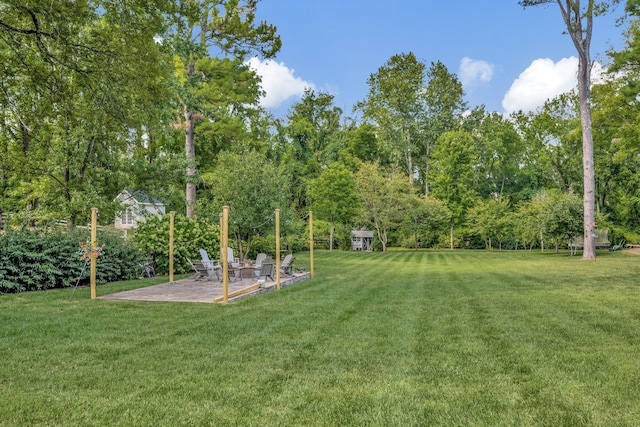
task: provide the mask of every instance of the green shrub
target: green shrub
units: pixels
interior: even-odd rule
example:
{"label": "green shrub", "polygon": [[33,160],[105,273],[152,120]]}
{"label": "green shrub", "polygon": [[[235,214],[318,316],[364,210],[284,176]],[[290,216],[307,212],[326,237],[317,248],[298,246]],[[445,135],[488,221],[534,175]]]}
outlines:
{"label": "green shrub", "polygon": [[[89,231],[80,229],[68,230],[9,230],[6,234],[0,235],[0,292],[9,293],[67,287],[73,286],[77,283],[86,284],[89,280],[89,268],[87,259],[81,259],[83,252],[79,243],[88,241]],[[139,268],[139,259],[137,249],[117,235],[104,232],[98,234],[98,244],[102,249],[97,261],[96,279],[99,284],[115,281],[135,278]]]}
{"label": "green shrub", "polygon": [[[179,274],[188,272],[193,270],[188,260],[200,259],[199,249],[204,248],[209,254],[210,258],[214,259],[219,258],[219,226],[202,222],[176,214],[174,221],[174,273]],[[140,224],[133,237],[134,241],[144,257],[151,262],[158,274],[167,274],[169,270],[169,239],[170,217],[166,214],[162,219],[158,218],[148,219],[146,223]]]}
{"label": "green shrub", "polygon": [[264,236],[253,236],[251,247],[248,255],[250,259],[254,259],[258,253],[265,253],[271,257],[275,257],[275,235],[271,234]]}
{"label": "green shrub", "polygon": [[119,232],[103,232],[98,234],[98,246],[102,247],[97,262],[96,280],[98,284],[124,280],[130,280],[139,277],[141,272],[141,264],[142,258],[138,249],[133,242],[123,239]]}
{"label": "green shrub", "polygon": [[15,231],[8,230],[6,234],[0,236],[0,292],[18,292],[70,286],[81,271],[82,265],[78,253],[79,248],[77,235],[73,236],[69,233],[58,231],[49,233],[41,231],[31,231],[27,230]]}

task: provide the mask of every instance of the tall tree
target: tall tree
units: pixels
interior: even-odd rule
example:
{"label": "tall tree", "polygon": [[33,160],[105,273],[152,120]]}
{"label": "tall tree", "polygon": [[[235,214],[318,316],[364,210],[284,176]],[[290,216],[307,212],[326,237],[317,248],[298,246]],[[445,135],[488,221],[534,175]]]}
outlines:
{"label": "tall tree", "polygon": [[477,157],[474,152],[474,141],[472,135],[464,131],[449,131],[440,136],[434,154],[432,177],[433,186],[432,192],[438,199],[445,203],[452,213],[450,225],[450,248],[454,249],[454,228],[464,223],[467,210],[471,207],[477,198],[473,188],[474,166],[477,162]]}
{"label": "tall tree", "polygon": [[323,171],[319,177],[311,181],[309,188],[312,210],[317,214],[318,218],[328,221],[330,225],[330,239],[329,250],[332,251],[335,226],[337,222],[345,223],[350,221],[354,218],[358,211],[359,203],[356,192],[356,184],[351,172],[343,165],[339,163],[334,163]]}
{"label": "tall tree", "polygon": [[293,191],[291,195],[293,208],[302,213],[308,210],[307,184],[311,180],[317,178],[328,165],[337,158],[336,147],[340,145],[343,130],[340,125],[342,110],[333,104],[334,96],[323,92],[316,93],[313,89],[306,89],[300,101],[294,104],[291,108],[285,122],[278,120],[277,125],[279,129],[280,138],[276,146],[276,150],[281,167],[285,169],[292,179]]}
{"label": "tall tree", "polygon": [[362,212],[361,216],[364,222],[373,226],[384,251],[386,251],[389,231],[401,223],[401,208],[405,203],[406,197],[408,193],[406,183],[398,173],[385,173],[377,163],[364,163],[356,175],[357,190],[361,200]]}
{"label": "tall tree", "polygon": [[357,104],[356,108],[362,111],[364,118],[373,121],[379,128],[381,143],[385,145],[396,162],[404,168],[408,176],[409,184],[413,183],[416,172],[415,157],[420,145],[421,133],[421,125],[424,121],[426,112],[425,105],[425,65],[417,60],[414,54],[410,53],[394,55],[368,79],[369,90],[367,98]]}
{"label": "tall tree", "polygon": [[298,159],[304,163],[309,173],[317,176],[321,169],[327,166],[326,151],[332,139],[340,128],[342,110],[333,104],[334,96],[323,92],[317,93],[311,89],[306,89],[301,100],[292,106],[288,118],[288,123],[286,131]]}
{"label": "tall tree", "polygon": [[467,222],[469,227],[472,232],[481,236],[485,242],[485,245],[488,250],[493,250],[493,241],[498,241],[501,246],[504,237],[508,235],[508,231],[511,226],[510,222],[509,207],[507,199],[502,197],[497,197],[478,201],[473,207],[469,209]]}
{"label": "tall tree", "polygon": [[550,172],[552,163],[551,159],[550,146],[552,146],[553,137],[550,133],[546,124],[548,115],[544,115],[531,112],[525,114],[522,111],[512,114],[510,118],[522,140],[523,146],[523,155],[519,169],[519,174],[522,184],[518,192],[515,196],[516,201],[530,200],[536,194],[543,189],[552,187],[553,180]]}
{"label": "tall tree", "polygon": [[176,55],[175,62],[180,91],[179,102],[183,121],[179,121],[185,132],[185,152],[187,159],[186,182],[186,213],[189,218],[195,216],[197,175],[195,146],[196,122],[204,118],[205,111],[196,92],[200,91],[212,74],[206,75],[205,68],[212,66],[211,62],[200,62],[198,67],[198,60],[210,57],[217,57],[243,60],[250,55],[260,55],[266,58],[273,57],[280,49],[281,41],[276,32],[276,27],[263,21],[256,24],[256,11],[259,0],[181,0],[179,4],[180,18],[173,34],[173,39]]}
{"label": "tall tree", "polygon": [[520,190],[520,168],[523,160],[524,148],[523,141],[516,131],[512,122],[497,113],[483,114],[480,119],[470,131],[475,136],[476,144],[476,150],[479,160],[476,170],[476,190],[483,197],[492,197],[505,195],[511,197]]}
{"label": "tall tree", "polygon": [[583,175],[584,193],[583,197],[584,211],[584,246],[583,259],[596,259],[595,236],[595,179],[592,122],[590,102],[591,76],[592,63],[590,53],[594,16],[606,12],[612,3],[617,3],[617,0],[611,1],[605,1],[587,0],[583,2],[579,0],[522,0],[518,3],[525,7],[557,2],[565,25],[578,54],[579,63],[578,68],[578,90],[580,101],[583,155]]}
{"label": "tall tree", "polygon": [[344,141],[337,154],[339,159],[353,171],[357,170],[359,162],[372,162],[379,161],[385,164],[380,157],[380,152],[378,148],[378,142],[376,134],[376,127],[369,123],[363,123],[358,125],[354,121],[344,126]]}
{"label": "tall tree", "polygon": [[139,128],[145,113],[163,101],[165,61],[153,36],[163,32],[166,24],[164,17],[172,8],[168,1],[159,1],[150,6],[147,1],[113,2],[109,1],[49,2],[27,0],[4,2],[0,6],[0,53],[2,68],[0,83],[0,105],[5,112],[1,137],[7,138],[5,154],[14,159],[8,166],[25,205],[33,209],[45,209],[72,220],[88,211],[89,206],[116,194],[118,164],[130,141],[132,129]]}
{"label": "tall tree", "polygon": [[613,62],[608,69],[614,80],[594,89],[597,104],[602,107],[594,118],[594,122],[605,127],[607,132],[615,132],[608,141],[602,141],[609,144],[611,167],[616,169],[608,189],[608,195],[615,213],[615,218],[630,227],[638,227],[640,223],[640,177],[637,172],[640,168],[640,160],[638,154],[640,148],[640,0],[627,0],[625,8],[629,22],[624,48],[616,52],[611,52]]}
{"label": "tall tree", "polygon": [[444,204],[434,197],[430,197],[426,199],[417,195],[409,195],[406,199],[406,207],[403,211],[403,218],[402,223],[398,231],[404,236],[404,242],[403,246],[412,247],[416,250],[421,247],[427,247],[437,238],[442,234],[447,232],[449,227],[451,214],[448,208]]}
{"label": "tall tree", "polygon": [[230,232],[234,237],[242,257],[246,257],[251,247],[254,236],[272,234],[274,229],[273,217],[275,209],[280,209],[282,221],[286,222],[291,216],[287,207],[287,195],[289,191],[289,178],[261,153],[253,151],[241,155],[236,153],[222,152],[214,170],[202,175],[206,185],[204,196],[197,203],[202,212],[207,212],[207,218],[217,223],[219,213],[225,205],[230,207]]}
{"label": "tall tree", "polygon": [[442,62],[438,61],[431,64],[427,72],[428,83],[425,90],[425,101],[427,109],[427,116],[423,124],[426,128],[423,143],[422,177],[424,181],[424,191],[425,197],[429,197],[429,171],[434,147],[438,139],[443,133],[457,129],[460,125],[462,115],[467,108],[467,104],[464,100],[464,92],[463,87],[457,76],[449,72]]}

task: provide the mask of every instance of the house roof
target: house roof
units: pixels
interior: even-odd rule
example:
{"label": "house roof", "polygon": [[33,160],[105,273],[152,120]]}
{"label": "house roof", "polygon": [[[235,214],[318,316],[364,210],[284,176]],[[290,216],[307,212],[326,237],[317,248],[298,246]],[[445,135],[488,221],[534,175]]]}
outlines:
{"label": "house roof", "polygon": [[117,198],[121,198],[125,200],[128,199],[133,199],[136,203],[140,204],[159,205],[164,205],[165,203],[158,199],[153,198],[145,192],[140,190],[124,189]]}
{"label": "house roof", "polygon": [[353,230],[351,233],[353,237],[370,238],[374,237],[374,233],[373,231],[361,230]]}

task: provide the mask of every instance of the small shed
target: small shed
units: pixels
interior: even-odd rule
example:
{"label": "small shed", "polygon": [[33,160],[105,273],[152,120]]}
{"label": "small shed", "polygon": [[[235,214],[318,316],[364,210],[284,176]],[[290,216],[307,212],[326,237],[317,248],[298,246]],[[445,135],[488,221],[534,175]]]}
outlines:
{"label": "small shed", "polygon": [[127,230],[136,228],[138,222],[145,222],[146,217],[155,216],[165,214],[165,206],[164,202],[153,198],[143,191],[127,189],[118,194],[114,200],[122,205],[123,209],[120,214],[115,219],[115,228],[123,230]]}
{"label": "small shed", "polygon": [[351,232],[352,244],[352,250],[361,251],[371,251],[373,246],[373,242],[374,232],[365,230],[354,230]]}

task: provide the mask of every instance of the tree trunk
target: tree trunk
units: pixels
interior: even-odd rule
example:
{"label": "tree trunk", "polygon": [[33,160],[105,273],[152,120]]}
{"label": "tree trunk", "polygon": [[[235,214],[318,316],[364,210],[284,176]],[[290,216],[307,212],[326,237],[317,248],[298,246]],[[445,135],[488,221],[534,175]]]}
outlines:
{"label": "tree trunk", "polygon": [[430,145],[427,143],[425,154],[424,178],[425,198],[425,200],[427,200],[429,196],[429,175],[430,169],[429,171],[430,151]]}
{"label": "tree trunk", "polygon": [[428,170],[428,166],[425,166],[425,181],[424,185],[425,191],[425,200],[428,200],[429,196],[429,190],[428,175],[429,171]]}
{"label": "tree trunk", "polygon": [[185,119],[185,149],[187,165],[186,172],[186,216],[192,219],[195,215],[196,193],[195,178],[196,172],[195,163],[196,165],[194,139],[195,135],[195,126],[192,112],[187,111],[184,113]]}
{"label": "tree trunk", "polygon": [[411,138],[408,132],[408,131],[405,130],[405,138],[407,146],[406,158],[408,171],[409,173],[409,183],[411,187],[413,184],[414,179],[413,174],[413,161],[411,145]]}
{"label": "tree trunk", "polygon": [[386,252],[387,250],[387,233],[386,229],[383,229],[381,242],[382,244],[383,252]]}
{"label": "tree trunk", "polygon": [[[590,45],[592,36],[594,7],[594,0],[588,0],[587,8],[583,13],[580,8],[580,0],[566,0],[566,7],[558,1],[563,19],[573,43],[577,51],[579,60],[578,73],[578,93],[579,91],[583,152],[583,180],[584,192],[583,197],[584,219],[584,240],[583,259],[596,259],[595,242],[595,183],[592,122],[590,103],[590,79],[592,63],[590,57]],[[586,25],[586,30],[583,25],[583,18]]]}
{"label": "tree trunk", "polygon": [[22,140],[22,146],[23,154],[25,158],[28,156],[29,152],[29,145],[30,139],[29,130],[25,124],[21,121],[20,120],[20,125]]}
{"label": "tree trunk", "polygon": [[[580,0],[556,0],[561,12],[563,20],[573,43],[577,51],[579,60],[578,75],[578,88],[580,103],[583,151],[583,180],[584,236],[583,259],[596,259],[595,242],[595,181],[593,147],[592,120],[590,106],[590,77],[592,64],[590,57],[590,49],[593,27],[593,18],[597,7],[609,2],[600,2],[597,6],[594,0],[587,0],[587,9],[581,9]],[[520,0],[520,5],[529,6],[550,3],[552,0]]]}
{"label": "tree trunk", "polygon": [[387,243],[386,231],[376,222],[374,225],[375,230],[379,240],[380,240],[382,247],[382,251],[386,253],[386,241]]}
{"label": "tree trunk", "polygon": [[595,242],[595,183],[594,160],[593,145],[592,122],[590,106],[590,70],[591,66],[588,53],[579,57],[578,86],[580,101],[582,131],[583,155],[584,192],[583,197],[584,219],[584,242],[583,259],[596,259]]}
{"label": "tree trunk", "polygon": [[332,221],[330,224],[330,245],[329,250],[332,251],[333,247],[334,229],[334,224]]}
{"label": "tree trunk", "polygon": [[453,250],[454,248],[454,226],[455,225],[451,224],[450,229],[450,249]]}

